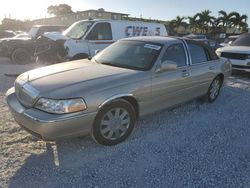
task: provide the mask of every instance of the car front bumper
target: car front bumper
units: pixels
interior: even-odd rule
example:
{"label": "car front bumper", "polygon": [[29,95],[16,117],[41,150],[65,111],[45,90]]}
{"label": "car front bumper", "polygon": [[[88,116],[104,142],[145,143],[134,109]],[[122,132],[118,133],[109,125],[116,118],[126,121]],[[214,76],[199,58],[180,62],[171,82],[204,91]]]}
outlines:
{"label": "car front bumper", "polygon": [[96,112],[90,113],[80,114],[78,113],[61,115],[51,114],[32,108],[27,108],[22,105],[18,100],[15,94],[14,89],[10,89],[6,95],[6,100],[9,107],[15,119],[21,127],[22,127],[28,132],[37,137],[41,138],[45,140],[54,140],[72,137],[82,136],[87,135],[91,133],[93,122],[94,124],[95,117],[97,113]]}
{"label": "car front bumper", "polygon": [[250,59],[242,60],[230,59],[231,65],[232,63],[232,68],[233,70],[237,70],[241,71],[250,72]]}

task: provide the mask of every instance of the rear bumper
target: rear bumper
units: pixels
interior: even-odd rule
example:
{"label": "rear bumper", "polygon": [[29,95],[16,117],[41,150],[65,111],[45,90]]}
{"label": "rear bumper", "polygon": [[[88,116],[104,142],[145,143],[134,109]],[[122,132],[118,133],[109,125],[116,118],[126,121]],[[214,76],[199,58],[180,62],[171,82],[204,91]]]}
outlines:
{"label": "rear bumper", "polygon": [[15,93],[8,91],[6,98],[8,105],[16,121],[27,131],[33,135],[37,137],[41,138],[45,140],[54,140],[66,138],[86,135],[90,133],[95,119],[96,113],[79,114],[79,113],[75,114],[59,115],[51,114],[32,108],[27,108],[22,105],[17,99]]}

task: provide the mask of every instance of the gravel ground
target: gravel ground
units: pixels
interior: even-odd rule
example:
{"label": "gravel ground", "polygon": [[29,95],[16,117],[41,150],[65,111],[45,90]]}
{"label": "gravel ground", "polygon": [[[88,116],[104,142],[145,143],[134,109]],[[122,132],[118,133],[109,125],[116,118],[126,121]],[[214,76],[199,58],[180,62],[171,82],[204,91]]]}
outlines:
{"label": "gravel ground", "polygon": [[54,187],[86,187],[90,188],[107,187],[184,187],[250,187],[250,115],[250,79],[248,75],[240,78],[231,77],[223,89],[217,101],[212,104],[203,103],[196,100],[172,109],[148,116],[139,121],[138,125],[131,136],[124,142],[116,146],[108,147],[97,145],[88,137],[55,142],[44,142],[28,134],[16,124],[6,106],[3,95],[0,96],[0,187],[43,187],[47,188]]}
{"label": "gravel ground", "polygon": [[19,75],[19,74],[32,69],[38,67],[38,65],[34,63],[25,65],[18,65],[11,62],[10,59],[6,58],[0,57],[0,92],[5,93],[8,88],[12,86],[14,81],[15,81],[17,75]]}

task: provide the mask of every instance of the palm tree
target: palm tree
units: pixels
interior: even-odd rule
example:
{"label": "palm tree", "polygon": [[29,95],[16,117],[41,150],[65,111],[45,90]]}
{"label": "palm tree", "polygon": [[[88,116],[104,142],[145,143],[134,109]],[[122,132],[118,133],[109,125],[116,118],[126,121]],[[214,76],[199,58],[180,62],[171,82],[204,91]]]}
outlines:
{"label": "palm tree", "polygon": [[226,14],[228,13],[222,10],[219,11],[219,16],[217,20],[218,20],[223,27],[227,27],[228,26],[230,22],[230,18],[228,14]]}
{"label": "palm tree", "polygon": [[177,16],[176,18],[170,21],[169,26],[170,26],[172,27],[174,32],[177,33],[179,33],[177,32],[181,29],[179,28],[183,28],[186,29],[187,27],[187,23],[183,20],[185,20],[185,17],[183,17]]}
{"label": "palm tree", "polygon": [[229,14],[230,18],[230,22],[231,26],[235,28],[234,33],[235,33],[238,28],[241,32],[248,27],[247,22],[248,16],[244,14],[242,15],[241,15],[237,12],[232,12]]}
{"label": "palm tree", "polygon": [[195,15],[196,19],[197,23],[198,21],[199,27],[200,27],[202,32],[204,33],[208,33],[209,29],[209,27],[212,27],[213,26],[216,19],[216,18],[210,15],[211,11],[209,10],[205,10],[200,13],[198,13]]}
{"label": "palm tree", "polygon": [[230,18],[231,14],[226,14],[228,13],[222,10],[219,11],[219,16],[217,20],[216,20],[219,26],[220,25],[221,25],[225,31],[226,33],[227,28],[230,27],[231,23],[230,25]]}
{"label": "palm tree", "polygon": [[199,25],[197,21],[196,22],[196,17],[195,16],[193,17],[187,17],[189,25],[189,27],[190,31],[196,33],[198,28],[199,28]]}

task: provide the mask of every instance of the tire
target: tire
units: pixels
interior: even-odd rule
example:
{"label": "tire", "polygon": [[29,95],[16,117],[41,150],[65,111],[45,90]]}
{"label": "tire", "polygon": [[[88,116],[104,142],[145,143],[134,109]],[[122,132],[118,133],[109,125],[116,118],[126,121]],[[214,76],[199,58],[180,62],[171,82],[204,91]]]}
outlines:
{"label": "tire", "polygon": [[218,75],[212,82],[205,97],[207,102],[211,103],[215,101],[217,98],[220,92],[220,91],[222,84],[222,80]]}
{"label": "tire", "polygon": [[14,63],[19,64],[25,64],[30,63],[31,59],[31,55],[30,54],[26,49],[22,48],[18,48],[14,50],[11,55],[11,59]]}
{"label": "tire", "polygon": [[109,145],[107,146],[115,145],[125,140],[132,132],[134,128],[136,120],[136,114],[134,109],[132,105],[128,102],[124,100],[117,100],[103,107],[97,115],[95,122],[93,126],[92,136],[94,140],[98,143],[102,145]]}

